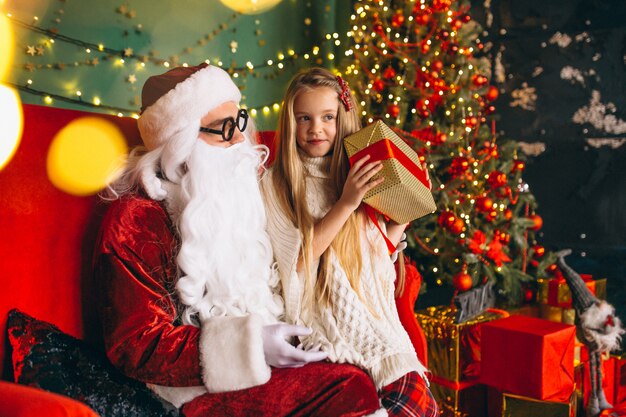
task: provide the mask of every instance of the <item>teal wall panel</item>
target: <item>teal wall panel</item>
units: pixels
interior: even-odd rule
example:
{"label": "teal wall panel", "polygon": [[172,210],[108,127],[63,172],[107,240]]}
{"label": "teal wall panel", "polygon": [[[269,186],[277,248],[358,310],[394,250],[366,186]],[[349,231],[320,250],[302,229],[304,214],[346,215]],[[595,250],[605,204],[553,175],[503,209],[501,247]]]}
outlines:
{"label": "teal wall panel", "polygon": [[[171,67],[185,63],[194,65],[206,60],[232,71],[235,81],[242,89],[244,106],[260,109],[256,117],[260,129],[274,129],[277,111],[271,110],[268,115],[262,111],[262,107],[279,103],[288,81],[299,68],[316,64],[331,66],[342,54],[351,2],[347,0],[302,1],[284,0],[270,10],[256,15],[238,14],[218,0],[186,0],[177,2],[162,0],[83,0],[34,0],[18,1],[6,0],[2,12],[9,15],[14,31],[16,48],[13,67],[6,81],[19,89],[23,103],[44,104],[44,97],[49,94],[53,99],[49,105],[98,112],[131,114],[139,110],[142,85],[148,76],[166,71],[166,61]],[[342,30],[339,47],[325,36]],[[90,106],[97,97],[101,101],[99,106]],[[312,52],[316,45],[320,50],[316,56]],[[35,49],[34,55],[28,53],[29,46]],[[89,53],[86,44],[94,45]],[[249,61],[254,69],[245,67]],[[280,61],[284,64],[282,69],[277,66]],[[100,43],[105,50],[97,50]]]}

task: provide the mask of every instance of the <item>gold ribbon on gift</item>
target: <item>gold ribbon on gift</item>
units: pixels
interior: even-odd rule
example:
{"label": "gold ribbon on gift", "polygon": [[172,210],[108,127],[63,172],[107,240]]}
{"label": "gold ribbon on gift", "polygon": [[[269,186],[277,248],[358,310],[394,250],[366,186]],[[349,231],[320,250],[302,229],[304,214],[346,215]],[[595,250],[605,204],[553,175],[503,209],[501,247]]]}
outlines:
{"label": "gold ribbon on gift", "polygon": [[480,376],[480,334],[478,324],[509,316],[507,312],[495,309],[490,309],[470,320],[459,324],[454,323],[456,308],[447,306],[430,307],[416,312],[416,317],[425,335],[427,341],[429,370],[436,376],[455,382]]}

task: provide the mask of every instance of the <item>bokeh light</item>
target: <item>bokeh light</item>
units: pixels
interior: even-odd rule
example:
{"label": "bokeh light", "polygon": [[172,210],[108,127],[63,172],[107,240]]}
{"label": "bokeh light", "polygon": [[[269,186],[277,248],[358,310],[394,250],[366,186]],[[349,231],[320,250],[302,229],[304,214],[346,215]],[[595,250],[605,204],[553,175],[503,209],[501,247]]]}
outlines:
{"label": "bokeh light", "polygon": [[114,124],[102,118],[96,117],[84,117],[73,121],[63,128],[54,138],[48,152],[47,163],[47,173],[51,183],[61,190],[70,194],[81,196],[95,194],[103,188],[117,176],[123,170],[125,157],[128,151],[126,142],[122,133]]}
{"label": "bokeh light", "polygon": [[19,96],[15,90],[0,84],[0,170],[6,165],[15,153],[19,144],[21,138],[23,125],[23,118],[21,104]]}
{"label": "bokeh light", "polygon": [[4,14],[0,14],[0,81],[4,80],[13,61],[14,51],[14,41],[10,23],[8,19]]}
{"label": "bokeh light", "polygon": [[220,0],[224,5],[238,12],[245,14],[258,14],[266,11],[279,4],[281,0]]}

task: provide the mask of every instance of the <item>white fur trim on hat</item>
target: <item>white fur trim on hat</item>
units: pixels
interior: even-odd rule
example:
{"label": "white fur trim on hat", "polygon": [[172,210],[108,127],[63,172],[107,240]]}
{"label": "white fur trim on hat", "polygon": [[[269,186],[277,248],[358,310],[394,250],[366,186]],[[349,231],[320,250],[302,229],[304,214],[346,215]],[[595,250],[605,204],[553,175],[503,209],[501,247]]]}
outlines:
{"label": "white fur trim on hat", "polygon": [[210,65],[197,71],[181,82],[146,109],[138,119],[138,127],[145,145],[150,151],[171,141],[176,142],[177,146],[186,146],[190,148],[198,137],[201,119],[211,110],[224,103],[230,101],[238,104],[241,98],[241,93],[227,72],[218,67]]}

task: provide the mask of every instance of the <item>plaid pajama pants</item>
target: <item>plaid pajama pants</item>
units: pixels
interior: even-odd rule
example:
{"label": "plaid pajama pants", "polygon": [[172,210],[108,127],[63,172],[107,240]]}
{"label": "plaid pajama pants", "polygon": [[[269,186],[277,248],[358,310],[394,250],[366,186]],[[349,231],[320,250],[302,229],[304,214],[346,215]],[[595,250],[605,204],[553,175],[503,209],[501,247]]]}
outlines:
{"label": "plaid pajama pants", "polygon": [[438,406],[425,382],[417,372],[410,372],[382,389],[380,397],[383,407],[387,410],[390,417],[435,417],[439,415]]}

